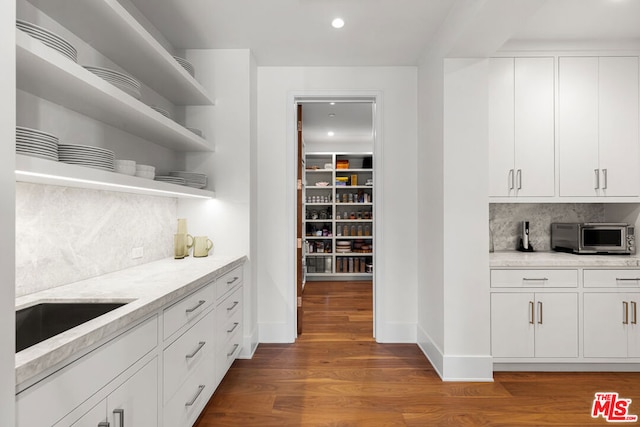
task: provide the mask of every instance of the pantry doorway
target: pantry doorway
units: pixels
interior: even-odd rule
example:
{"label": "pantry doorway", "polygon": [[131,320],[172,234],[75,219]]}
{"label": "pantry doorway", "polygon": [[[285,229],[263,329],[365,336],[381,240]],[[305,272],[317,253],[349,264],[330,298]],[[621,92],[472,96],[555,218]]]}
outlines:
{"label": "pantry doorway", "polygon": [[295,282],[296,332],[298,337],[304,333],[304,317],[305,309],[302,295],[308,283],[318,286],[328,282],[369,282],[373,293],[373,337],[375,337],[376,275],[376,260],[381,258],[379,209],[375,209],[381,198],[381,190],[375,185],[381,178],[378,134],[379,94],[369,96],[300,96],[294,98],[295,125],[296,193],[296,253]]}

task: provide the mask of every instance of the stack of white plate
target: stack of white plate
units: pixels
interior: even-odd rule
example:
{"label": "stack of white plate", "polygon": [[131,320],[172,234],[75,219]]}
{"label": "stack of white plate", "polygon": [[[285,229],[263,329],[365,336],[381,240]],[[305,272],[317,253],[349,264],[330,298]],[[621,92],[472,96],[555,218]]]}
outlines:
{"label": "stack of white plate", "polygon": [[155,180],[179,185],[186,185],[186,182],[184,178],[177,177],[171,176],[157,176],[156,175]]}
{"label": "stack of white plate", "polygon": [[46,29],[37,25],[18,19],[16,23],[17,28],[43,43],[47,46],[55,50],[75,62],[77,62],[77,51],[68,41]]}
{"label": "stack of white plate", "polygon": [[34,129],[18,126],[16,126],[16,153],[42,158],[50,160],[58,161],[58,138],[51,134]]}
{"label": "stack of white plate", "polygon": [[129,94],[139,100],[141,96],[141,86],[140,82],[131,76],[121,72],[105,68],[90,66],[84,66],[84,68],[99,77]]}
{"label": "stack of white plate", "polygon": [[66,163],[83,166],[110,171],[114,171],[115,155],[113,151],[97,147],[82,145],[60,144],[58,146],[58,156],[60,161]]}
{"label": "stack of white plate", "polygon": [[155,106],[150,106],[152,109],[158,112],[166,117],[170,119],[172,119],[171,114],[166,110],[162,108]]}
{"label": "stack of white plate", "polygon": [[175,56],[173,56],[176,61],[193,77],[195,78],[195,69],[193,65],[188,61],[186,59]]}
{"label": "stack of white plate", "polygon": [[179,177],[184,179],[187,186],[194,188],[202,189],[207,186],[208,178],[206,174],[195,173],[183,171],[172,171],[168,174],[173,177]]}
{"label": "stack of white plate", "polygon": [[351,243],[348,241],[339,241],[337,242],[336,243],[336,253],[350,253],[351,251]]}

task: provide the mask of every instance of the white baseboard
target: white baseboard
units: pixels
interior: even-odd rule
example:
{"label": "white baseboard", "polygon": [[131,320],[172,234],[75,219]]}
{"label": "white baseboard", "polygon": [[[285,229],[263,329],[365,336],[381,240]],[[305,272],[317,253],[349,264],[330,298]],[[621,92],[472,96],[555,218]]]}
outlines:
{"label": "white baseboard", "polygon": [[457,381],[474,382],[493,382],[493,357],[486,355],[446,355],[442,351],[422,328],[417,327],[418,341],[418,345],[430,362],[439,376],[444,381],[453,382]]}

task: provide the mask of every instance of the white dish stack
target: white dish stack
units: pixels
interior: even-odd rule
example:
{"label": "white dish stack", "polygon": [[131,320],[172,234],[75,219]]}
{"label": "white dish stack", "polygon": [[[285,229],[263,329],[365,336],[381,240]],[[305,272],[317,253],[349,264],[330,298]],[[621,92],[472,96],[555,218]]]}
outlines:
{"label": "white dish stack", "polygon": [[206,174],[195,173],[183,171],[172,171],[168,174],[173,177],[178,177],[184,179],[185,183],[182,184],[190,187],[199,189],[203,189],[207,186],[208,178]]}
{"label": "white dish stack", "polygon": [[125,73],[101,67],[87,66],[83,66],[87,70],[137,99],[140,99],[141,95],[141,83],[133,77]]}
{"label": "white dish stack", "polygon": [[58,138],[51,134],[34,129],[18,126],[16,126],[16,153],[56,161],[58,161]]}
{"label": "white dish stack", "polygon": [[186,179],[177,177],[169,176],[156,176],[155,179],[157,181],[165,182],[178,185],[185,185],[185,180]]}
{"label": "white dish stack", "polygon": [[102,148],[90,146],[73,144],[58,144],[58,155],[59,161],[66,163],[94,168],[109,171],[114,171],[115,167],[115,153],[110,150]]}
{"label": "white dish stack", "polygon": [[115,160],[115,172],[132,176],[134,176],[136,172],[136,162],[132,160]]}
{"label": "white dish stack", "polygon": [[183,58],[177,56],[173,56],[176,61],[193,77],[195,78],[195,69],[193,65],[190,62]]}
{"label": "white dish stack", "polygon": [[136,168],[135,175],[142,178],[149,179],[153,180],[155,176],[155,167],[147,165],[137,164],[136,163]]}
{"label": "white dish stack", "polygon": [[18,19],[16,22],[16,27],[22,31],[28,34],[32,37],[40,41],[47,46],[55,50],[74,62],[77,62],[77,50],[67,41],[63,38],[44,28],[26,21]]}

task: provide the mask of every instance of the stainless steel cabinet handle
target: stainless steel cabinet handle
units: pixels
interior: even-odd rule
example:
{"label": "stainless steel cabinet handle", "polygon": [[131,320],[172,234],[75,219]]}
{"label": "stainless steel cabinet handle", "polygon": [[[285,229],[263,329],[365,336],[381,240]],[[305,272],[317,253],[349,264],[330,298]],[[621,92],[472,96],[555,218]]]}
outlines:
{"label": "stainless steel cabinet handle", "polygon": [[198,390],[194,397],[189,401],[185,403],[185,407],[188,407],[193,405],[200,395],[205,388],[205,385],[199,385]]}
{"label": "stainless steel cabinet handle", "polygon": [[538,324],[543,324],[543,303],[540,301],[538,301]]}
{"label": "stainless steel cabinet handle", "polygon": [[227,353],[227,357],[229,357],[233,355],[237,348],[238,348],[239,344],[234,344],[233,349],[232,348],[231,352]]}
{"label": "stainless steel cabinet handle", "polygon": [[509,172],[508,176],[509,190],[513,190],[514,188],[514,169],[510,169]]}
{"label": "stainless steel cabinet handle", "polygon": [[199,300],[199,301],[194,307],[187,309],[186,308],[186,313],[190,313],[196,310],[206,302],[205,300]]}
{"label": "stainless steel cabinet handle", "polygon": [[631,301],[632,313],[632,319],[631,324],[637,324],[637,305],[635,301]]}
{"label": "stainless steel cabinet handle", "polygon": [[98,427],[110,427],[110,423],[106,421],[105,421],[98,423]]}
{"label": "stainless steel cabinet handle", "polygon": [[548,281],[549,279],[545,277],[540,277],[542,278],[524,278],[521,280],[526,281]]}
{"label": "stainless steel cabinet handle", "polygon": [[607,169],[602,169],[603,179],[604,183],[602,189],[607,189]]}
{"label": "stainless steel cabinet handle", "polygon": [[229,285],[230,285],[237,281],[240,278],[236,276],[237,277],[235,277],[231,280],[226,282],[228,286]]}
{"label": "stainless steel cabinet handle", "polygon": [[238,301],[234,301],[233,305],[231,307],[227,308],[227,311],[232,311],[239,303]]}
{"label": "stainless steel cabinet handle", "polygon": [[206,343],[207,342],[201,341],[200,341],[197,348],[191,353],[186,355],[185,357],[188,359],[193,358],[203,347]]}
{"label": "stainless steel cabinet handle", "polygon": [[518,168],[516,176],[517,185],[517,189],[520,190],[522,187],[522,170]]}
{"label": "stainless steel cabinet handle", "polygon": [[114,409],[113,412],[114,416],[114,420],[115,420],[115,416],[118,415],[120,419],[120,427],[124,427],[124,409]]}
{"label": "stainless steel cabinet handle", "polygon": [[239,322],[234,322],[233,327],[231,329],[227,330],[227,333],[231,333],[239,326]]}
{"label": "stainless steel cabinet handle", "polygon": [[530,324],[534,324],[535,323],[534,316],[534,303],[533,301],[529,301],[530,320],[529,322]]}
{"label": "stainless steel cabinet handle", "polygon": [[628,308],[628,302],[624,301],[623,302],[623,311],[624,315],[623,316],[623,320],[622,324],[626,325],[629,324]]}
{"label": "stainless steel cabinet handle", "polygon": [[600,186],[599,180],[600,182],[599,173],[599,169],[594,169],[595,177],[595,185],[594,189],[598,189]]}
{"label": "stainless steel cabinet handle", "polygon": [[640,281],[640,277],[635,277],[637,278],[616,278],[616,281]]}

